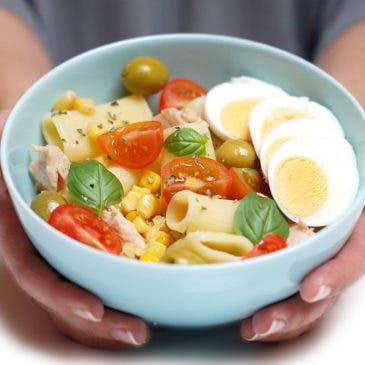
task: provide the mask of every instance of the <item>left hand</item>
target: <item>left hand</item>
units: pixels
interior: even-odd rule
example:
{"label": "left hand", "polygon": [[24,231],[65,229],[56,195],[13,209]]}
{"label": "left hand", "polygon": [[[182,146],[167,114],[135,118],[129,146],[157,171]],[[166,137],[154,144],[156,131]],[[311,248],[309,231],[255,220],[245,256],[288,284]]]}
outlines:
{"label": "left hand", "polygon": [[324,315],[336,300],[341,293],[365,272],[365,212],[364,210],[351,236],[344,246],[336,256],[312,271],[303,281],[298,294],[286,300],[269,306],[257,312],[250,318],[243,320],[241,327],[241,335],[243,339],[250,341],[270,342],[287,340],[299,336],[315,325]]}

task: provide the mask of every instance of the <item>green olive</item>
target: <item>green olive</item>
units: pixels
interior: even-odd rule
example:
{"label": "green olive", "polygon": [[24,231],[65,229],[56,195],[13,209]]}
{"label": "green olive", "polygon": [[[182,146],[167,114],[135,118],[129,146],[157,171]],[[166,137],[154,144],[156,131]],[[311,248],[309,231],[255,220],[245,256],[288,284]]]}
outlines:
{"label": "green olive", "polygon": [[160,91],[168,81],[169,77],[169,73],[167,68],[160,60],[149,57],[139,57],[134,59],[133,59],[126,64],[122,72],[122,79],[125,86],[128,90],[134,94],[145,95],[151,95]]}
{"label": "green olive", "polygon": [[35,197],[32,201],[31,206],[32,210],[40,216],[44,220],[48,221],[52,211],[58,206],[67,203],[65,199],[61,194],[54,191],[44,191],[39,194],[35,196]]}
{"label": "green olive", "polygon": [[254,167],[255,163],[256,156],[255,151],[251,143],[244,140],[233,139],[225,141],[216,151],[216,159],[227,167],[241,167],[250,168]]}

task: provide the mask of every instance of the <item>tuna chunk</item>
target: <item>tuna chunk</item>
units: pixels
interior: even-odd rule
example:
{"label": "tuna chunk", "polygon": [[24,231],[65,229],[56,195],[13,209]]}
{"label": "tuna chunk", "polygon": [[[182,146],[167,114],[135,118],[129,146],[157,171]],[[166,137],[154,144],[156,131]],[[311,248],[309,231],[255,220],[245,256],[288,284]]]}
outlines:
{"label": "tuna chunk", "polygon": [[289,234],[287,241],[288,246],[291,246],[306,240],[311,237],[315,235],[315,233],[313,229],[308,227],[302,223],[301,223],[290,225]]}
{"label": "tuna chunk", "polygon": [[155,121],[159,121],[162,125],[164,129],[170,127],[183,125],[189,123],[200,121],[202,120],[191,110],[181,111],[175,108],[166,108],[153,118]]}
{"label": "tuna chunk", "polygon": [[[102,215],[102,219],[104,220],[118,232],[124,243],[126,243],[129,248],[132,246],[134,247],[134,256],[141,256],[144,252],[146,247],[146,243],[144,239],[138,232],[135,227],[133,223],[124,217],[118,209],[114,207],[109,208],[104,210]],[[128,256],[132,256],[130,253]],[[123,252],[125,251],[123,247]]]}
{"label": "tuna chunk", "polygon": [[36,182],[36,186],[39,190],[60,191],[66,188],[67,182],[67,178],[70,166],[70,162],[66,155],[62,151],[59,147],[52,145],[43,146],[33,145],[34,149],[38,152],[38,160],[30,163],[29,170],[33,176]]}

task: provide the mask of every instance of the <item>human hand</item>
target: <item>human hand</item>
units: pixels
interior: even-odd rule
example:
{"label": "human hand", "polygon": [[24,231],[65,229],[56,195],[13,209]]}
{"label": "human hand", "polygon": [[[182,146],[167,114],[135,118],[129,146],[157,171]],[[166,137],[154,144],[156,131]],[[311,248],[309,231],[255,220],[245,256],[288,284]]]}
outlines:
{"label": "human hand", "polygon": [[[92,294],[69,282],[52,269],[39,255],[27,237],[19,222],[9,197],[0,170],[0,204],[2,211],[7,213],[0,216],[0,252],[7,266],[21,289],[40,305],[50,316],[56,328],[65,335],[78,342],[91,346],[107,348],[119,348],[130,345],[137,346],[147,343],[150,335],[147,325],[140,319],[131,315],[104,308],[102,302]],[[9,111],[0,111],[0,131],[4,124]]]}
{"label": "human hand", "polygon": [[287,340],[299,336],[314,326],[330,308],[340,294],[363,274],[365,273],[365,212],[364,210],[351,236],[345,245],[335,257],[312,271],[303,281],[298,294],[286,300],[269,306],[257,312],[250,318],[243,320],[241,327],[241,335],[245,340],[266,342]]}

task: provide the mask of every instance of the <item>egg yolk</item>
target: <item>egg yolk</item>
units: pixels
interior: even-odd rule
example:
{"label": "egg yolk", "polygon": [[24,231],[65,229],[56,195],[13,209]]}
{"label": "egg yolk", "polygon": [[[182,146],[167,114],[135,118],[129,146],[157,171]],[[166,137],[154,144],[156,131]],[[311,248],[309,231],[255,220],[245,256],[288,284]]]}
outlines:
{"label": "egg yolk", "polygon": [[328,186],[326,176],[316,162],[306,157],[293,157],[284,161],[277,169],[274,179],[274,188],[278,199],[284,208],[292,215],[298,217],[305,217],[314,214],[320,210],[326,201],[328,196]]}
{"label": "egg yolk", "polygon": [[266,119],[262,125],[261,130],[261,139],[264,140],[269,133],[277,126],[281,124],[289,121],[293,119],[304,118],[313,118],[313,116],[304,111],[293,108],[278,108],[271,113]]}
{"label": "egg yolk", "polygon": [[266,153],[265,154],[265,164],[263,167],[263,168],[266,172],[268,169],[269,163],[273,154],[282,144],[291,139],[291,137],[282,137],[273,142],[267,149]]}
{"label": "egg yolk", "polygon": [[230,102],[225,105],[221,112],[220,118],[222,126],[230,133],[236,137],[247,140],[251,140],[248,124],[249,123],[250,115],[253,109],[258,102],[262,100],[261,98],[255,98],[253,99],[245,99],[235,100]]}

